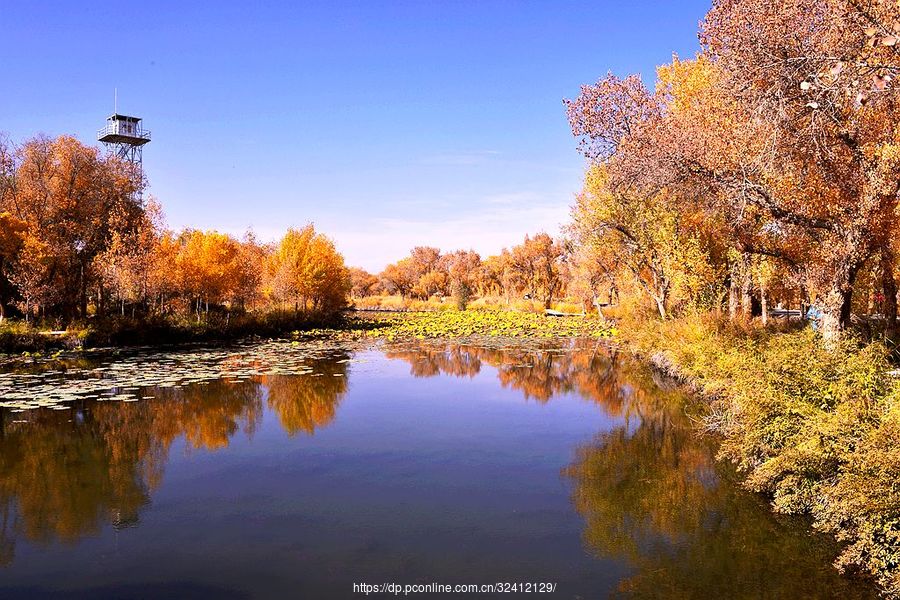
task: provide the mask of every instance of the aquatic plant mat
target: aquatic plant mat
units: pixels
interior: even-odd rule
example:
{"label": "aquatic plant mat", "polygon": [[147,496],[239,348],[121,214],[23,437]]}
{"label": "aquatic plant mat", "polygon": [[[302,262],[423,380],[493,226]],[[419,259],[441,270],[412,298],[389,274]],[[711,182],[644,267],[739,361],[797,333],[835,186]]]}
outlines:
{"label": "aquatic plant mat", "polygon": [[366,337],[389,340],[418,339],[502,338],[535,339],[606,338],[616,335],[616,329],[611,322],[592,316],[556,317],[526,312],[495,310],[467,310],[459,311],[388,313],[354,313],[341,329],[315,329],[305,332],[295,332],[295,337],[312,337],[325,335],[347,339]]}
{"label": "aquatic plant mat", "polygon": [[[318,330],[295,334],[295,340],[248,341],[221,347],[199,347],[162,350],[146,348],[84,351],[17,357],[7,360],[0,375],[0,407],[15,412],[38,409],[68,410],[74,402],[83,400],[132,402],[152,399],[150,388],[180,388],[194,384],[202,385],[218,379],[238,381],[269,375],[298,375],[321,376],[312,365],[316,361],[337,357],[344,361],[352,352],[374,346],[401,349],[405,343],[428,344],[438,350],[448,337],[424,337],[423,332],[441,331],[428,319],[414,320],[402,319],[387,328],[373,330]],[[601,343],[605,335],[589,337],[570,337],[544,334],[524,337],[521,329],[512,329],[511,335],[483,335],[453,336],[454,341],[482,348],[564,352]],[[460,322],[440,320],[441,325]],[[561,331],[573,331],[569,325]],[[465,326],[459,333],[470,330]]]}
{"label": "aquatic plant mat", "polygon": [[239,381],[266,375],[319,375],[310,364],[314,361],[345,354],[358,345],[347,341],[320,339],[301,343],[285,341],[248,342],[225,347],[192,349],[176,351],[151,351],[140,349],[62,355],[17,364],[10,372],[0,373],[0,407],[16,412],[38,408],[65,410],[71,408],[71,403],[80,400],[113,401],[139,401],[153,398],[143,392],[147,388],[179,388],[193,384],[203,384],[219,379]]}

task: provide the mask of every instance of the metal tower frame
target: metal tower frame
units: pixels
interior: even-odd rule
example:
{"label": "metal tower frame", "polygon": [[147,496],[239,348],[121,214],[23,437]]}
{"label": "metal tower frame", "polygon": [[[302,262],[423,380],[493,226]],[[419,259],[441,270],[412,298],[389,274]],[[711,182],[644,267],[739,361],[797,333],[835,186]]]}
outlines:
{"label": "metal tower frame", "polygon": [[120,114],[116,112],[107,118],[107,125],[98,131],[97,138],[114,155],[120,159],[129,163],[134,166],[142,183],[143,181],[142,151],[143,146],[151,141],[151,132],[143,129],[142,118]]}

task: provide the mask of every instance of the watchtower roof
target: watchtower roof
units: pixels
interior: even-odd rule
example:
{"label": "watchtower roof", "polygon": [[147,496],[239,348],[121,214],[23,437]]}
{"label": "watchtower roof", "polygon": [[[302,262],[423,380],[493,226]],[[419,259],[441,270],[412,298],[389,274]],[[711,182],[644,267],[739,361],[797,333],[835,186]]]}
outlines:
{"label": "watchtower roof", "polygon": [[140,117],[129,116],[117,113],[114,113],[106,119],[109,121],[123,121],[136,123],[142,120]]}

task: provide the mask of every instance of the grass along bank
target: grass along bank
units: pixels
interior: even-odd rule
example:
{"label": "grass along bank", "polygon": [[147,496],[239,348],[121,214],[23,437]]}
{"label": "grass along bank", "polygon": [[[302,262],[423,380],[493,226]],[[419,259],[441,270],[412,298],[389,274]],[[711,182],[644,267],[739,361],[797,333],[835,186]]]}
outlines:
{"label": "grass along bank", "polygon": [[[459,308],[457,301],[451,296],[434,296],[424,299],[405,297],[398,295],[386,295],[382,294],[353,298],[351,303],[355,309],[361,311],[393,311],[412,312],[455,311]],[[495,295],[485,295],[472,298],[466,303],[467,309],[543,313],[545,309],[544,303],[537,300],[518,297],[514,298],[507,298]],[[568,313],[578,313],[584,310],[584,305],[573,301],[563,299],[550,302],[550,309]]]}
{"label": "grass along bank", "polygon": [[644,322],[623,328],[622,338],[633,349],[670,374],[686,380],[708,399],[708,410],[702,420],[704,427],[723,436],[719,458],[733,461],[744,476],[746,487],[769,496],[777,512],[810,515],[816,528],[832,534],[845,545],[835,564],[841,571],[870,573],[890,597],[900,597],[900,384],[883,344],[847,340],[828,346],[811,328],[743,328],[708,317],[691,317],[677,320]]}
{"label": "grass along bank", "polygon": [[54,331],[17,321],[7,321],[0,325],[0,353],[14,354],[110,347],[172,345],[198,343],[223,343],[249,337],[292,339],[297,340],[326,337],[357,340],[365,338],[391,341],[408,339],[511,338],[549,339],[554,338],[603,338],[613,336],[616,330],[607,322],[595,317],[549,317],[539,313],[499,310],[449,310],[437,312],[351,313],[325,315],[290,311],[237,314],[211,313],[199,322],[192,318],[180,318],[176,316],[159,316],[147,318],[105,318],[75,324],[63,331]]}
{"label": "grass along bank", "polygon": [[345,319],[337,313],[332,315],[287,311],[268,311],[242,314],[211,313],[198,322],[195,318],[176,315],[155,315],[147,317],[104,317],[75,322],[63,330],[53,330],[49,326],[8,320],[0,325],[0,353],[45,352],[50,350],[129,346],[149,346],[209,342],[226,342],[250,336],[271,338],[289,336],[291,332],[325,327],[340,328],[345,326]]}

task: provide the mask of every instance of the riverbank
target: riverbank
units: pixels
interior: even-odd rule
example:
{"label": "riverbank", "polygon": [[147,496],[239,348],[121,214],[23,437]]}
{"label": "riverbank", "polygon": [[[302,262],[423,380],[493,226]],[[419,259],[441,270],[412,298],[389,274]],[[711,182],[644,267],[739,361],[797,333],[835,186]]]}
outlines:
{"label": "riverbank", "polygon": [[436,312],[348,312],[330,315],[322,315],[288,312],[274,312],[239,315],[210,315],[199,322],[162,317],[147,319],[114,318],[77,324],[63,331],[51,331],[16,322],[7,322],[0,329],[0,353],[14,354],[97,348],[113,348],[135,346],[162,346],[203,343],[225,343],[249,337],[302,339],[312,337],[327,337],[359,339],[364,337],[391,341],[409,339],[459,338],[476,336],[487,338],[529,338],[538,339],[585,337],[603,338],[615,335],[615,328],[605,320],[589,317],[554,317],[528,312],[496,310],[440,311]]}
{"label": "riverbank", "polygon": [[834,564],[842,571],[869,574],[892,597],[900,597],[900,419],[900,386],[883,344],[848,340],[830,349],[811,328],[742,328],[708,317],[694,317],[677,320],[639,323],[623,327],[622,342],[666,372],[688,383],[708,399],[708,410],[701,424],[723,438],[718,457],[733,462],[745,478],[745,487],[767,495],[777,513],[811,515],[815,528],[831,534],[845,546]]}
{"label": "riverbank", "polygon": [[284,337],[294,332],[325,328],[341,329],[347,326],[346,320],[340,313],[331,315],[274,311],[262,313],[234,314],[209,314],[199,321],[189,318],[158,316],[147,318],[113,317],[77,322],[60,331],[44,326],[34,326],[20,321],[4,323],[0,328],[0,353],[14,354],[109,347],[142,346],[157,346],[202,343],[228,342],[251,336],[267,338]]}

